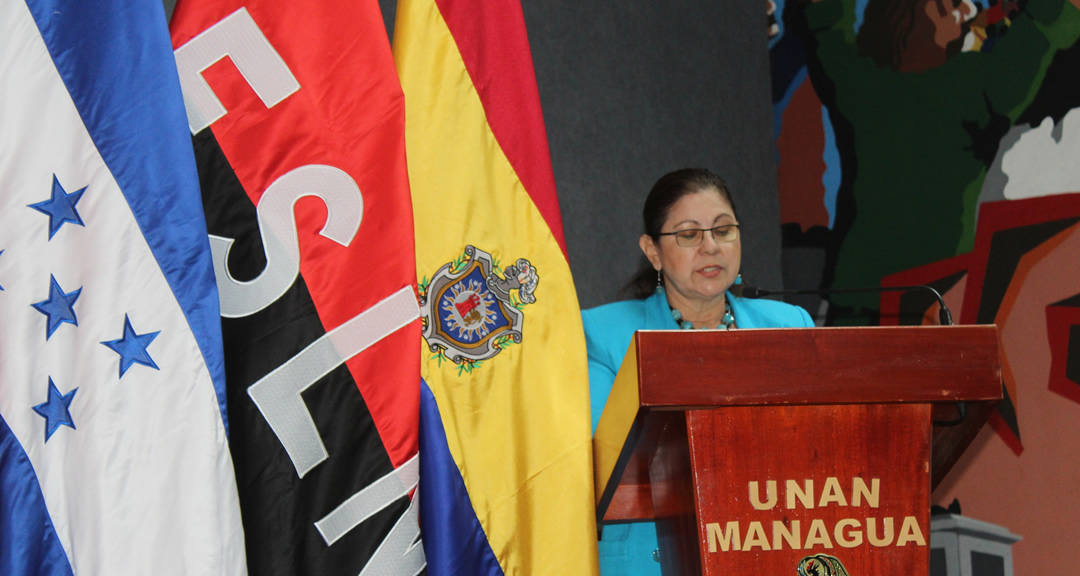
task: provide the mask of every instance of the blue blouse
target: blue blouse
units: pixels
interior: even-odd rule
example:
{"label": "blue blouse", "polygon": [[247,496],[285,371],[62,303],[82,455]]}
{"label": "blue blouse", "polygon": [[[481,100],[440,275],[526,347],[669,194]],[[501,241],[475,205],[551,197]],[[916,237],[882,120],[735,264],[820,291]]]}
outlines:
{"label": "blue blouse", "polygon": [[[678,329],[664,294],[658,292],[646,299],[617,302],[582,311],[588,354],[592,426],[595,431],[616,375],[635,332],[644,329]],[[660,575],[659,558],[654,553],[658,548],[656,529],[653,521],[605,526],[599,546],[600,563],[602,576],[626,575],[631,576]],[[808,313],[800,307],[770,300],[752,300],[735,297],[729,291],[727,295],[738,328],[810,327],[814,325]]]}

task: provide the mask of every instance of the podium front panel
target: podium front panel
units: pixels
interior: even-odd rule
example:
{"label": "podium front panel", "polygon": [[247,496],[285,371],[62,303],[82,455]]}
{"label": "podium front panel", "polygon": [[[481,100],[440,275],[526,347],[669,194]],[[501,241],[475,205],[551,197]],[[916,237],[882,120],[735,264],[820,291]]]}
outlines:
{"label": "podium front panel", "polygon": [[[638,331],[619,372],[594,437],[597,518],[600,524],[656,518],[664,574],[796,574],[801,565],[805,574],[926,574],[929,568],[929,500],[932,483],[941,480],[1002,398],[995,326],[954,326],[944,327],[789,329],[718,331]],[[967,406],[965,418],[956,403]]]}
{"label": "podium front panel", "polygon": [[668,425],[650,470],[653,497],[665,574],[795,574],[800,563],[841,563],[849,574],[926,574],[929,566],[929,526],[930,406],[923,404],[894,404],[724,408],[687,411],[681,425]]}

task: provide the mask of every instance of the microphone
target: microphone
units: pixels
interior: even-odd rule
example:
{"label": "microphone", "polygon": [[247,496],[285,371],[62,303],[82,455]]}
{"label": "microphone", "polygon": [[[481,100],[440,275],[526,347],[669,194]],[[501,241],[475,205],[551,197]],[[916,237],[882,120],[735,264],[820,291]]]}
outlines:
{"label": "microphone", "polygon": [[[738,296],[754,299],[772,295],[821,295],[833,293],[868,293],[905,292],[915,290],[929,291],[935,298],[939,305],[939,320],[941,325],[950,326],[954,324],[951,313],[940,293],[932,287],[927,285],[916,285],[889,287],[861,288],[813,289],[787,290],[769,290],[745,284],[741,284],[733,288],[741,287],[741,291],[731,290]],[[959,401],[956,406],[959,417],[955,420],[945,421],[932,421],[933,425],[941,427],[947,427],[959,425],[966,419],[967,411],[966,401]]]}
{"label": "microphone", "polygon": [[741,292],[736,294],[742,297],[753,299],[774,295],[821,295],[837,293],[868,293],[905,292],[915,290],[929,291],[935,298],[939,306],[939,323],[944,326],[949,326],[954,324],[951,313],[942,296],[936,289],[927,285],[916,285],[889,287],[861,288],[811,289],[789,290],[770,290],[743,284]]}

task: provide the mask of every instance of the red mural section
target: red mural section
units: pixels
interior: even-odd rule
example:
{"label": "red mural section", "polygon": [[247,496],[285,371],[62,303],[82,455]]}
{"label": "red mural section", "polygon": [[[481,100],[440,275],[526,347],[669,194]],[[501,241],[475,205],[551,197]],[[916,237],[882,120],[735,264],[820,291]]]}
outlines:
{"label": "red mural section", "polygon": [[[1080,460],[1070,439],[1080,436],[1080,260],[1080,193],[982,204],[974,251],[884,278],[883,285],[927,284],[938,288],[961,323],[998,324],[1005,400],[954,471],[934,494],[934,502],[944,506],[955,498],[961,502],[964,514],[1005,526],[1025,539],[1014,546],[1014,567],[1027,573],[1053,573],[1061,568],[1061,551],[1072,545],[1071,527],[1080,513],[1080,499],[1073,486],[1080,473]],[[890,293],[881,299],[883,324],[936,324],[936,305],[918,297]]]}
{"label": "red mural section", "polygon": [[1046,307],[1047,336],[1049,341],[1051,357],[1049,389],[1080,405],[1080,296],[1075,296]]}
{"label": "red mural section", "polygon": [[826,167],[823,159],[825,135],[822,119],[821,103],[810,82],[803,82],[794,92],[783,114],[784,125],[789,128],[780,132],[777,141],[779,163],[778,174],[778,186],[781,221],[785,223],[797,223],[804,233],[815,226],[828,227],[829,215],[824,202],[825,189],[822,179]]}

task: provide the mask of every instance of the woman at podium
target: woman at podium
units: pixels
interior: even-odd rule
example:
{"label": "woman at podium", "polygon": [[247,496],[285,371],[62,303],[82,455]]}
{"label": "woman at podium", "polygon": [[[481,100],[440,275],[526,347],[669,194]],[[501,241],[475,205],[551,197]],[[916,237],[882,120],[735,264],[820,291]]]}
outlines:
{"label": "woman at podium", "polygon": [[[738,219],[728,186],[719,176],[705,169],[683,169],[665,175],[656,182],[645,201],[643,215],[645,230],[638,243],[650,264],[637,273],[626,288],[633,298],[582,311],[588,353],[592,424],[594,432],[619,368],[635,331],[645,329],[713,329],[805,327],[814,326],[807,312],[800,307],[769,300],[749,300],[734,296],[729,289],[740,282],[741,246]],[[655,523],[648,522],[606,526],[599,544],[601,572],[604,576],[661,574]]]}

